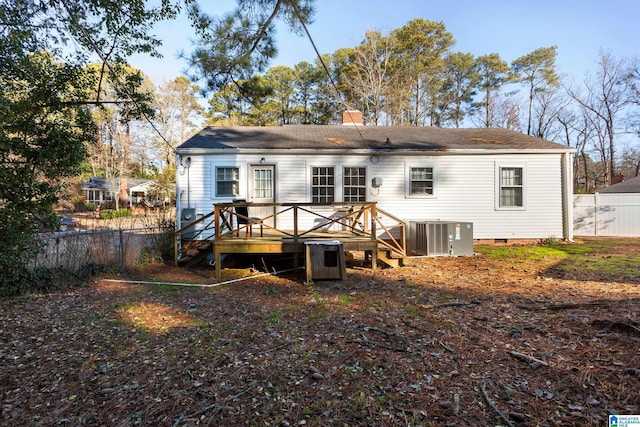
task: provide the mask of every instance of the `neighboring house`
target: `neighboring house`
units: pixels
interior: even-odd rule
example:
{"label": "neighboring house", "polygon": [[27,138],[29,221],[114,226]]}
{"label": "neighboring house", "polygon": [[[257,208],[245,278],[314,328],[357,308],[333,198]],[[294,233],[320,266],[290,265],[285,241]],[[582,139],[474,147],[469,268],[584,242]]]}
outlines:
{"label": "neighboring house", "polygon": [[607,187],[594,194],[582,194],[574,196],[574,235],[585,236],[631,237],[640,236],[640,177],[635,177]]}
{"label": "neighboring house", "polygon": [[177,148],[177,220],[180,227],[180,213],[187,208],[198,217],[211,213],[214,204],[244,199],[250,202],[307,203],[327,204],[333,202],[376,202],[381,209],[405,221],[425,221],[432,220],[473,222],[474,239],[494,239],[502,241],[553,237],[571,239],[573,231],[572,216],[573,148],[503,129],[448,129],[429,127],[370,127],[352,123],[334,126],[302,125],[271,127],[207,127]]}
{"label": "neighboring house", "polygon": [[124,187],[127,195],[127,206],[136,205],[144,199],[147,199],[149,188],[153,185],[155,181],[146,179],[110,178],[106,178],[90,177],[88,182],[82,183],[81,188],[86,194],[86,199],[88,203],[94,203],[99,206],[105,203],[114,202],[121,192],[121,186]]}
{"label": "neighboring house", "polygon": [[598,192],[607,194],[612,193],[640,193],[640,176],[636,176],[638,177],[631,178],[612,185],[608,187],[602,189]]}

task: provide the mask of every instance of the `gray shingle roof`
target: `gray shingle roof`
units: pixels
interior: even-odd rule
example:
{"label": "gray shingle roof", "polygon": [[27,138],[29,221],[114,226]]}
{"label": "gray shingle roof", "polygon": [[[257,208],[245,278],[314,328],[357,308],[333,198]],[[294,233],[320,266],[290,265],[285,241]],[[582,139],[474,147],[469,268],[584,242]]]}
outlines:
{"label": "gray shingle roof", "polygon": [[[112,191],[120,188],[120,178],[112,178],[90,177],[89,181],[81,184],[82,189],[86,190],[90,189]],[[127,188],[131,188],[148,182],[153,181],[148,179],[136,179],[128,178],[127,181]]]}
{"label": "gray shingle roof", "polygon": [[638,176],[621,182],[610,186],[600,190],[600,193],[640,193],[640,176]]}
{"label": "gray shingle roof", "polygon": [[336,125],[332,126],[316,125],[291,125],[289,126],[257,127],[207,127],[178,147],[178,151],[188,149],[347,149],[444,151],[458,149],[485,149],[490,150],[507,149],[569,150],[566,146],[505,129],[485,128],[452,129],[448,128],[399,126],[387,127]]}

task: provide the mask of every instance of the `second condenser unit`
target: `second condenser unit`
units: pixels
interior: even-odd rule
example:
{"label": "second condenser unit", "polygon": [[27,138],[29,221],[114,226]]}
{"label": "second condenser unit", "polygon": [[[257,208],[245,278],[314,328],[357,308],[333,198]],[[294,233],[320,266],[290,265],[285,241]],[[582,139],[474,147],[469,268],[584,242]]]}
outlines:
{"label": "second condenser unit", "polygon": [[410,221],[409,228],[408,248],[410,252],[421,255],[438,256],[447,255],[458,256],[473,255],[473,223],[469,222],[437,221]]}

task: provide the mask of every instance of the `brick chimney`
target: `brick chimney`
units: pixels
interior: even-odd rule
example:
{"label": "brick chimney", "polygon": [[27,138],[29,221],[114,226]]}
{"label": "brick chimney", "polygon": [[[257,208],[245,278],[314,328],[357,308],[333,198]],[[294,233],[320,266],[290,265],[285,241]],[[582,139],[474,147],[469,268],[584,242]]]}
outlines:
{"label": "brick chimney", "polygon": [[616,174],[613,176],[613,180],[612,184],[615,184],[620,183],[624,181],[624,175],[622,174]]}
{"label": "brick chimney", "polygon": [[360,111],[354,110],[347,110],[343,112],[342,117],[342,124],[345,125],[362,125],[363,123],[362,118],[362,114]]}
{"label": "brick chimney", "polygon": [[122,206],[120,207],[124,207],[128,206],[129,197],[128,196],[128,182],[127,177],[120,177],[120,186],[118,198],[119,198],[119,204]]}

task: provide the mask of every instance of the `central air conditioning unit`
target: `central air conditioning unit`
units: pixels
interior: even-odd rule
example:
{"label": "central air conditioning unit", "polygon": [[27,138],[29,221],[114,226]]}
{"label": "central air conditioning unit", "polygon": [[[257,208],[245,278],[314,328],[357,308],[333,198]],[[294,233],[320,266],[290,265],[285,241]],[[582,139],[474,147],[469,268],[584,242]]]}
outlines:
{"label": "central air conditioning unit", "polygon": [[434,256],[460,256],[473,255],[473,223],[469,222],[435,221],[409,221],[409,233],[408,246],[409,252],[421,255]]}

